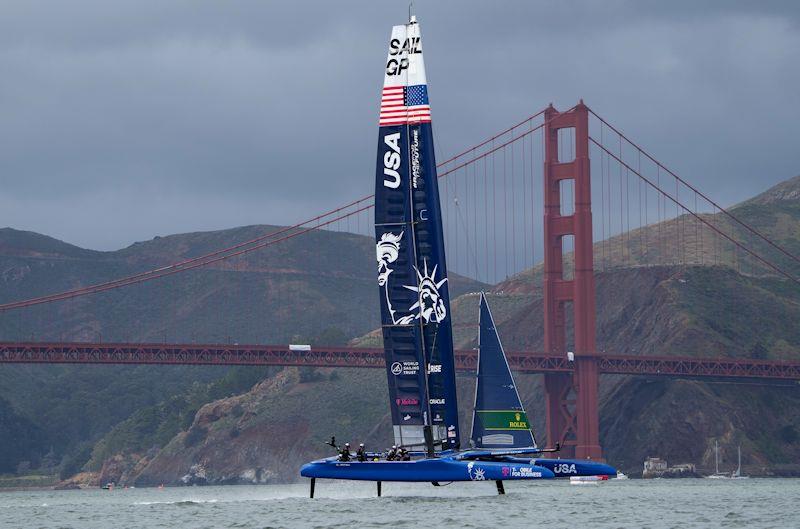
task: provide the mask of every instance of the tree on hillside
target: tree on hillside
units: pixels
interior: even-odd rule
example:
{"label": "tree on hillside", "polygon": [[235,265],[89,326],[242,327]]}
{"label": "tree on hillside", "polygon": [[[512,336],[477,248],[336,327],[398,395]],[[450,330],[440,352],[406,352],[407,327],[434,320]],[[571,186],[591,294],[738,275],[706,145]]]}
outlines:
{"label": "tree on hillside", "polygon": [[12,473],[20,469],[25,472],[38,465],[42,455],[47,451],[48,444],[44,432],[38,427],[26,418],[16,414],[9,402],[4,399],[0,398],[0,448],[0,473]]}

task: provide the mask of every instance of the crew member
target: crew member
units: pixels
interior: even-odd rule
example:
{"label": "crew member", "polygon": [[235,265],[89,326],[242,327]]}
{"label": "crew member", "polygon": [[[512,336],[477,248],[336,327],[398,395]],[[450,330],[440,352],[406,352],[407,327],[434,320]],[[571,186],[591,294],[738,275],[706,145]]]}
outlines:
{"label": "crew member", "polygon": [[341,450],[339,456],[339,461],[350,461],[351,457],[350,448],[350,444],[346,442],[344,446]]}
{"label": "crew member", "polygon": [[398,456],[398,460],[403,461],[411,461],[410,454],[406,448],[402,447],[399,450]]}
{"label": "crew member", "polygon": [[393,444],[391,448],[388,452],[386,457],[387,461],[393,461],[397,460],[397,446]]}
{"label": "crew member", "polygon": [[358,461],[362,462],[366,461],[366,454],[365,447],[364,443],[360,443],[358,449],[356,453],[357,459]]}

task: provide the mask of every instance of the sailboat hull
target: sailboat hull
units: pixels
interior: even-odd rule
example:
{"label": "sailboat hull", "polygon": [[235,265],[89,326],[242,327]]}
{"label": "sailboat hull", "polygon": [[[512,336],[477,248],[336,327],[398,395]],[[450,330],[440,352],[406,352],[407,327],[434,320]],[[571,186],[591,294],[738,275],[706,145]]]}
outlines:
{"label": "sailboat hull", "polygon": [[617,470],[612,466],[602,463],[576,459],[551,459],[539,458],[533,459],[527,458],[511,457],[507,459],[516,463],[527,463],[542,467],[551,471],[556,478],[579,476],[604,476],[617,477]]}
{"label": "sailboat hull", "polygon": [[301,468],[301,476],[309,478],[343,479],[352,480],[407,482],[434,482],[549,479],[556,476],[552,471],[542,466],[530,464],[528,459],[525,463],[507,461],[497,462],[460,461],[449,458],[424,459],[411,461],[390,461],[340,462],[335,457],[311,462]]}

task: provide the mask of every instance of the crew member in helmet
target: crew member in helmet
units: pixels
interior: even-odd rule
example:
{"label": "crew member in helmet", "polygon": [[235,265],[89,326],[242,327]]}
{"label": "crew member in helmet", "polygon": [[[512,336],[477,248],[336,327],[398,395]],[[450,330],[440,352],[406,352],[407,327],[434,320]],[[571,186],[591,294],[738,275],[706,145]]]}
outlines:
{"label": "crew member in helmet", "polygon": [[401,461],[409,461],[411,460],[410,455],[407,449],[403,447],[402,446],[399,450],[397,459]]}
{"label": "crew member in helmet", "polygon": [[366,460],[366,454],[365,447],[364,443],[360,443],[356,453],[357,460],[361,462],[367,461]]}
{"label": "crew member in helmet", "polygon": [[387,461],[393,461],[397,460],[397,447],[396,445],[392,445],[391,449],[388,451],[387,456]]}
{"label": "crew member in helmet", "polygon": [[339,459],[339,461],[350,461],[351,457],[350,449],[350,445],[349,443],[345,443],[344,447],[340,450]]}

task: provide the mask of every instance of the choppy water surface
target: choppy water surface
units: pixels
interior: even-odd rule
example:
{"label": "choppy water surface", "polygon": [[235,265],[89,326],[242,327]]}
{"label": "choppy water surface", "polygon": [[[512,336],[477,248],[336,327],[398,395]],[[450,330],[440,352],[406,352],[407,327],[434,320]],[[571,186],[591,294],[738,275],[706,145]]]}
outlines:
{"label": "choppy water surface", "polygon": [[544,524],[554,527],[569,526],[598,528],[635,527],[665,528],[710,527],[787,528],[800,526],[800,479],[753,479],[741,481],[685,479],[681,480],[629,480],[577,486],[561,481],[529,483],[506,482],[506,496],[497,496],[494,483],[456,483],[439,489],[428,485],[384,484],[384,496],[376,499],[374,484],[346,482],[318,481],[316,499],[308,499],[307,485],[206,487],[186,488],[16,492],[0,492],[0,527],[27,528],[190,527],[194,528],[391,527],[527,527]]}

